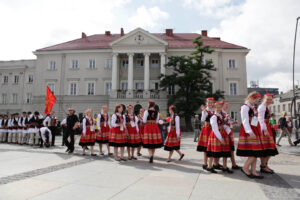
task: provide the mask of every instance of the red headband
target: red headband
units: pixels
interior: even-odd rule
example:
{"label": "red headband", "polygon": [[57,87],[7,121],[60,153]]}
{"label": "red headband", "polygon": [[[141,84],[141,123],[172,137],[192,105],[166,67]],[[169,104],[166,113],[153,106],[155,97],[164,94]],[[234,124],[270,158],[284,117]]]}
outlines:
{"label": "red headband", "polygon": [[222,100],[221,103],[223,104],[227,101],[224,100]]}
{"label": "red headband", "polygon": [[256,99],[257,98],[261,98],[261,95],[258,93],[256,93],[252,95],[251,98],[255,98]]}
{"label": "red headband", "polygon": [[272,96],[270,97],[274,98],[274,94],[268,93],[264,95],[264,97],[268,96]]}
{"label": "red headband", "polygon": [[120,107],[121,105],[122,104],[117,104],[116,107]]}
{"label": "red headband", "polygon": [[206,99],[206,101],[210,100],[215,101],[213,97],[210,97]]}
{"label": "red headband", "polygon": [[215,105],[223,105],[223,101],[219,102],[215,102],[214,106]]}

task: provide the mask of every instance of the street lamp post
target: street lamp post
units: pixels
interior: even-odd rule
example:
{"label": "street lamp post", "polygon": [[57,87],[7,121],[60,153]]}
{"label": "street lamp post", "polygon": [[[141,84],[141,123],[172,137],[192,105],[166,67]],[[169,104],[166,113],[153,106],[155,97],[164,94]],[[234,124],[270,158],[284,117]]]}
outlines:
{"label": "street lamp post", "polygon": [[[297,119],[296,110],[296,103],[295,88],[295,82],[294,84],[295,80],[295,57],[296,45],[297,33],[298,21],[300,18],[300,17],[297,17],[296,22],[296,26],[295,33],[294,42],[293,57],[293,100],[292,105],[294,105],[294,113],[293,118],[296,119]],[[298,129],[296,132],[296,137],[298,140]]]}

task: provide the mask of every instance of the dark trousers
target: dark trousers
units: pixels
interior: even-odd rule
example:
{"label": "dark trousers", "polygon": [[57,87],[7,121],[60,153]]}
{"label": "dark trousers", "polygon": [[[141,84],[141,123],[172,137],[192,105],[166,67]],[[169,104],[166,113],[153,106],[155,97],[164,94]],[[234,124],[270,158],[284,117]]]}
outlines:
{"label": "dark trousers", "polygon": [[276,145],[276,132],[274,128],[272,128],[273,138],[273,139]]}
{"label": "dark trousers", "polygon": [[299,139],[295,141],[294,140],[294,144],[297,145],[300,143],[300,139]]}
{"label": "dark trousers", "polygon": [[55,144],[55,140],[56,130],[57,130],[55,126],[49,126],[50,132],[51,130],[52,137],[51,146],[54,146]]}
{"label": "dark trousers", "polygon": [[64,140],[66,136],[67,129],[64,127],[62,129],[63,133],[62,138],[62,146],[66,145],[65,144],[65,141]]}
{"label": "dark trousers", "polygon": [[[64,142],[65,144],[68,148],[69,149],[73,151],[74,149],[74,138],[75,130],[73,130],[67,129],[66,132],[64,139]],[[69,143],[68,139],[70,136],[71,141]]]}

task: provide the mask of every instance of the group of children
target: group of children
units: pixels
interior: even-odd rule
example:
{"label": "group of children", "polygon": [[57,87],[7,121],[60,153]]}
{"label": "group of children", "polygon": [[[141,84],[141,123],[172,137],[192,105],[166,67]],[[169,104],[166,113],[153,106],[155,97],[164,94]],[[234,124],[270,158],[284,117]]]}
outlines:
{"label": "group of children", "polygon": [[[235,163],[234,150],[234,141],[232,129],[237,122],[231,120],[227,112],[229,104],[225,101],[219,102],[215,102],[213,98],[207,98],[206,103],[206,107],[202,105],[202,115],[201,120],[205,123],[200,133],[198,142],[197,151],[204,152],[204,160],[203,169],[204,169],[212,173],[217,173],[217,170],[221,170],[226,173],[233,173],[233,169],[240,169],[247,177],[261,179],[264,177],[257,173],[256,168],[257,158],[261,159],[260,172],[265,173],[274,174],[273,170],[269,168],[268,162],[271,157],[278,154],[275,143],[273,139],[273,133],[269,121],[271,114],[268,107],[272,104],[273,96],[272,94],[268,94],[264,95],[262,102],[257,109],[257,104],[261,98],[260,94],[256,92],[251,92],[245,100],[245,104],[241,108],[241,121],[242,121],[236,155],[239,156],[248,157],[242,168]],[[232,170],[227,167],[227,158],[230,158],[232,163]],[[219,165],[219,158],[223,158],[223,164]]]}
{"label": "group of children", "polygon": [[[102,106],[102,112],[97,117],[97,125],[98,129],[96,131],[95,129],[92,117],[92,109],[85,110],[85,116],[82,122],[82,133],[80,139],[79,145],[81,145],[83,149],[83,156],[88,146],[91,146],[91,155],[95,157],[94,148],[95,143],[99,143],[100,155],[104,155],[102,148],[103,143],[107,145],[108,155],[113,155],[110,151],[110,147],[114,147],[114,157],[116,161],[126,161],[124,154],[126,146],[128,156],[128,160],[136,160],[138,156],[141,156],[141,147],[148,149],[149,157],[149,162],[153,163],[155,152],[155,150],[164,146],[164,150],[169,151],[169,156],[167,162],[170,162],[173,152],[176,151],[180,156],[179,161],[185,156],[180,150],[181,131],[180,130],[180,120],[177,114],[175,106],[169,106],[169,113],[172,115],[167,120],[169,124],[168,134],[164,144],[158,124],[162,124],[163,122],[159,113],[155,108],[156,104],[152,101],[148,101],[148,109],[142,108],[141,107],[137,115],[133,114],[133,105],[127,105],[126,111],[123,110],[123,106],[119,104],[115,107],[114,113],[110,116],[108,113],[108,106]],[[134,155],[136,150],[137,156]],[[120,150],[120,157],[119,154],[119,148]]]}
{"label": "group of children", "polygon": [[3,143],[13,144],[26,145],[41,145],[45,144],[48,148],[51,144],[52,138],[51,132],[45,124],[46,120],[48,116],[44,119],[44,117],[37,111],[33,113],[29,112],[23,112],[21,116],[19,116],[19,113],[15,113],[10,116],[6,115],[0,115],[0,142]]}

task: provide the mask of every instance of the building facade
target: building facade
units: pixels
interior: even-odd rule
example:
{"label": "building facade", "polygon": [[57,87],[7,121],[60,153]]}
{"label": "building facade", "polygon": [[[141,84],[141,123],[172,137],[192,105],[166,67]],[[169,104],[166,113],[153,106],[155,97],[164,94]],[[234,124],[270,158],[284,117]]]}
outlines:
{"label": "building facade", "polygon": [[[61,119],[68,107],[73,106],[78,113],[83,113],[85,109],[92,108],[96,112],[100,112],[101,106],[107,103],[111,112],[117,103],[128,104],[139,104],[146,107],[148,99],[154,100],[160,107],[161,112],[165,114],[167,110],[167,96],[174,94],[177,88],[171,87],[166,91],[162,91],[159,87],[159,74],[172,74],[172,68],[165,68],[169,56],[188,56],[194,49],[193,39],[200,35],[195,33],[173,33],[173,29],[166,29],[166,33],[151,33],[140,28],[138,28],[124,35],[123,28],[119,34],[113,34],[108,31],[102,34],[87,36],[83,32],[81,38],[60,44],[36,50],[36,60],[2,62],[0,66],[0,78],[2,82],[1,89],[2,101],[0,105],[0,112],[9,113],[17,111],[37,110],[43,113],[45,100],[46,85],[52,90],[57,98],[57,102],[53,108]],[[213,91],[219,89],[225,92],[225,97],[231,104],[230,113],[234,119],[240,119],[239,113],[240,107],[247,93],[246,56],[250,52],[247,48],[222,41],[218,38],[208,37],[207,31],[202,31],[201,35],[204,45],[208,45],[215,51],[211,54],[205,55],[205,59],[212,59],[217,70],[212,73]],[[18,72],[24,84],[13,85],[16,91],[9,91],[14,77]],[[29,75],[33,75],[33,84],[27,84]],[[8,73],[9,77],[9,83],[4,82]],[[30,95],[30,100],[26,101],[26,95]],[[5,101],[5,95],[12,99]],[[16,101],[15,93],[18,93],[18,101]]]}

